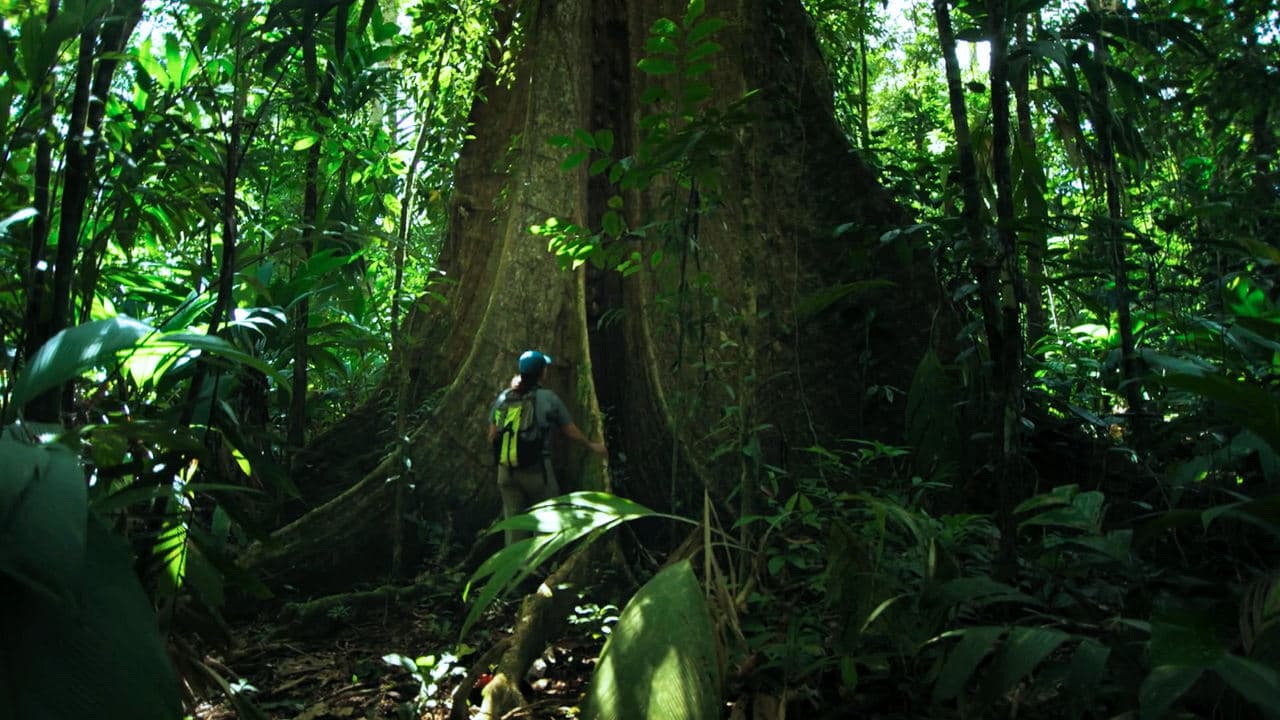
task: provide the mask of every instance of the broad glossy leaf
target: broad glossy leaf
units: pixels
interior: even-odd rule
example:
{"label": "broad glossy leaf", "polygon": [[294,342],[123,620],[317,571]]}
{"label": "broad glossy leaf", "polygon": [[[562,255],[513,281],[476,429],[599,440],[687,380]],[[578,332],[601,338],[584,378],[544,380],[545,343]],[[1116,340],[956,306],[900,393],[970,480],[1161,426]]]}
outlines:
{"label": "broad glossy leaf", "polygon": [[1078,708],[1087,706],[1087,700],[1095,693],[1106,671],[1106,665],[1111,652],[1110,648],[1092,639],[1085,639],[1080,644],[1072,656],[1065,685],[1066,692]]}
{"label": "broad glossy leaf", "polygon": [[154,328],[131,318],[122,316],[106,320],[94,321],[59,332],[37,351],[15,383],[13,389],[13,406],[20,408],[39,394],[68,382],[89,368],[113,363],[117,352],[136,346],[145,338],[156,332]]}
{"label": "broad glossy leaf", "polygon": [[960,636],[960,641],[948,654],[934,687],[933,696],[935,700],[940,701],[952,699],[958,696],[969,682],[982,659],[991,653],[999,639],[1005,632],[1007,628],[986,626],[968,628],[947,634],[947,636]]}
{"label": "broad glossy leaf", "polygon": [[500,592],[515,584],[564,547],[594,531],[608,529],[622,522],[643,517],[662,517],[682,519],[656,513],[633,501],[602,492],[582,491],[554,498],[534,505],[525,513],[499,522],[490,529],[490,534],[510,529],[537,533],[534,537],[518,541],[494,553],[474,572],[464,589],[463,599],[467,601],[473,586],[485,581],[460,630],[462,638],[484,610]]}
{"label": "broad glossy leaf", "polygon": [[1198,666],[1162,665],[1153,669],[1147,676],[1139,690],[1140,720],[1157,720],[1166,716],[1169,709],[1195,682],[1204,670]]}
{"label": "broad glossy leaf", "polygon": [[171,720],[182,717],[178,683],[160,638],[153,609],[137,580],[128,551],[92,516],[80,532],[87,532],[86,553],[75,578],[74,602],[52,602],[40,595],[20,591],[0,594],[0,666],[7,669],[0,677],[0,717],[51,720],[82,720],[89,717]]}
{"label": "broad glossy leaf", "polygon": [[603,650],[583,704],[582,717],[586,720],[696,720],[720,716],[721,680],[711,621],[702,590],[687,559],[662,570],[644,585],[626,605]]}
{"label": "broad glossy leaf", "polygon": [[0,575],[12,583],[17,590],[43,594],[46,602],[66,601],[74,595],[85,554],[85,525],[87,514],[85,479],[76,456],[62,444],[41,445],[21,439],[26,431],[18,426],[5,429],[0,440],[0,536]]}
{"label": "broad glossy leaf", "polygon": [[1055,650],[1071,637],[1067,633],[1047,628],[1018,626],[1011,630],[995,657],[993,665],[983,685],[983,695],[987,702],[993,702],[1010,690],[1023,678],[1030,674]]}
{"label": "broad glossy leaf", "polygon": [[1275,718],[1280,716],[1280,676],[1275,669],[1259,662],[1232,654],[1226,654],[1215,664],[1214,669],[1233,689],[1258,707],[1266,718]]}

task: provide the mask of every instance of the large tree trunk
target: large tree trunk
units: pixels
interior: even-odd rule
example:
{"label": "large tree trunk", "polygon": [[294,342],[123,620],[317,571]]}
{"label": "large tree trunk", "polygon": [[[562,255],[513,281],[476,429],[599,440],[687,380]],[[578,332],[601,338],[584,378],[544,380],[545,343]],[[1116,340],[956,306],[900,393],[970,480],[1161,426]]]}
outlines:
{"label": "large tree trunk", "polygon": [[[707,16],[730,20],[716,38],[726,49],[712,58],[713,105],[724,106],[751,90],[749,121],[733,128],[733,146],[722,156],[716,204],[695,218],[682,216],[688,191],[661,177],[649,187],[624,193],[629,227],[665,219],[668,230],[629,240],[644,255],[665,247],[665,263],[628,277],[595,268],[564,272],[529,228],[553,216],[595,227],[614,189],[581,166],[564,173],[561,152],[546,143],[551,136],[608,128],[618,137],[614,155],[633,153],[641,142],[637,119],[651,112],[639,100],[651,79],[636,69],[649,28],[658,17],[682,18],[686,3],[673,0],[562,0],[522,3],[514,19],[515,73],[490,73],[472,116],[475,137],[460,157],[449,237],[440,262],[453,282],[445,309],[408,318],[413,397],[421,411],[410,449],[424,515],[449,518],[466,538],[500,514],[483,414],[515,370],[515,357],[526,348],[540,348],[556,358],[545,382],[563,397],[587,435],[607,434],[620,491],[644,503],[676,510],[707,483],[717,498],[751,472],[744,452],[713,453],[721,444],[758,441],[763,460],[783,467],[801,460],[803,448],[858,437],[897,438],[903,412],[904,391],[933,331],[933,273],[905,238],[882,242],[882,233],[905,222],[904,215],[849,146],[833,118],[828,78],[799,0],[707,0]],[[387,535],[396,469],[377,452],[356,452],[352,438],[390,449],[391,398],[381,396],[314,442],[302,465],[344,491],[275,534],[274,542],[253,548],[246,559],[262,573],[304,587],[350,582],[354,573],[384,570],[389,562]],[[557,456],[566,490],[603,486],[602,467],[576,450]],[[852,282],[880,278],[896,284],[876,290]],[[621,322],[596,323],[609,310],[621,312]]]}

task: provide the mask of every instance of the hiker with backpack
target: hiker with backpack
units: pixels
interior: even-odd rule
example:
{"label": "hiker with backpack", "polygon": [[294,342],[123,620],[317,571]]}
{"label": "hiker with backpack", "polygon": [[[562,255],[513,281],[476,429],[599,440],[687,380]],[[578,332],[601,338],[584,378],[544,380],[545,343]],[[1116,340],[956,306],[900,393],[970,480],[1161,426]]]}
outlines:
{"label": "hiker with backpack", "polygon": [[[608,456],[604,443],[590,441],[575,424],[566,406],[554,392],[539,385],[545,370],[552,361],[551,356],[529,349],[518,358],[518,374],[512,379],[511,386],[498,395],[489,412],[488,439],[493,446],[498,468],[498,485],[502,499],[504,519],[522,513],[528,506],[561,494],[550,462],[551,430],[558,429],[569,439],[585,446],[599,455]],[[527,532],[507,530],[504,537],[507,545],[528,536]]]}

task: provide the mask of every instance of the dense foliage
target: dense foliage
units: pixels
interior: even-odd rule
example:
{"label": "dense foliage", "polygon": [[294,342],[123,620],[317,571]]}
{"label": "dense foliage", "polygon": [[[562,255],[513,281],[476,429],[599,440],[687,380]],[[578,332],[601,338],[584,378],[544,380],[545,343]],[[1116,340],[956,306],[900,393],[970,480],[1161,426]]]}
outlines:
{"label": "dense foliage", "polygon": [[[710,630],[687,653],[716,658],[718,672],[689,686],[756,706],[840,707],[883,717],[952,717],[1275,716],[1280,705],[1280,393],[1280,175],[1275,160],[1280,78],[1280,8],[1274,0],[907,0],[807,1],[832,76],[834,117],[915,221],[883,237],[926,248],[947,302],[937,311],[942,338],[918,365],[912,387],[874,389],[898,400],[907,430],[901,446],[859,439],[808,448],[811,465],[787,470],[764,462],[756,427],[717,436],[714,457],[746,457],[759,496],[754,514],[685,518],[703,530],[698,560],[657,574],[622,615],[621,637],[638,637],[647,602],[689,606],[701,581]],[[0,259],[13,270],[0,298],[0,382],[6,424],[0,458],[23,458],[0,485],[0,588],[17,587],[23,613],[38,599],[65,617],[89,582],[30,549],[53,540],[19,519],[38,512],[68,524],[73,554],[112,532],[128,540],[164,638],[212,637],[228,592],[266,592],[233,563],[231,549],[286,515],[296,489],[289,465],[308,439],[384,383],[407,312],[440,299],[433,264],[446,228],[453,163],[464,141],[479,68],[511,61],[487,0],[218,2],[54,0],[5,4],[0,19]],[[655,94],[652,132],[637,157],[614,159],[609,128],[570,129],[547,141],[569,169],[585,163],[624,190],[668,174],[670,183],[714,192],[718,144],[749,117]],[[653,512],[614,497],[586,495],[521,520],[544,535],[487,562],[468,628],[501,590],[571,541]],[[656,28],[640,70],[658,76],[715,61],[723,19],[701,20],[694,1],[686,19]],[[610,240],[630,231],[612,210],[599,228],[539,227],[566,268],[589,261],[630,275],[662,260],[620,253]],[[194,651],[173,653],[192,692],[237,691]],[[603,716],[625,686],[598,675],[590,711]],[[131,585],[114,600],[131,627],[139,624],[140,596]],[[128,565],[111,543],[89,570],[92,578]],[[88,494],[67,483],[69,449],[81,457]],[[850,288],[835,288],[814,313],[839,305]],[[652,670],[678,685],[688,672]]]}

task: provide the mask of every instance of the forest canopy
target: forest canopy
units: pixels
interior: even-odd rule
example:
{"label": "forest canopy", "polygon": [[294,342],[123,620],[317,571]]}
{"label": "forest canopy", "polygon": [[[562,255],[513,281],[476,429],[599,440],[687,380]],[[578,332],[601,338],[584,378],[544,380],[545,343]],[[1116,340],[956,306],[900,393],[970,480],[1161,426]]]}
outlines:
{"label": "forest canopy", "polygon": [[[0,261],[9,270],[0,301],[0,717],[424,717],[773,718],[801,712],[827,717],[1268,717],[1280,709],[1280,173],[1276,160],[1280,70],[1280,4],[1265,0],[9,0],[0,5]],[[504,522],[485,416],[529,348],[551,356],[541,383],[562,399],[581,440],[553,439],[547,459],[564,493]]]}

